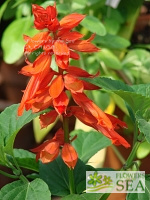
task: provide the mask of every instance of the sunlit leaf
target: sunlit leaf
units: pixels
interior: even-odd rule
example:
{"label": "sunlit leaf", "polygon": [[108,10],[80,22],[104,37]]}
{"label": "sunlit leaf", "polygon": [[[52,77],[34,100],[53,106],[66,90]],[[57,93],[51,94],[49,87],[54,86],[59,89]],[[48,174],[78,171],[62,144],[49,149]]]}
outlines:
{"label": "sunlit leaf", "polygon": [[51,194],[46,183],[42,180],[38,178],[31,182],[25,183],[24,183],[21,181],[16,181],[12,183],[8,184],[1,189],[0,192],[0,199],[7,200],[42,200],[51,200]]}
{"label": "sunlit leaf", "polygon": [[77,138],[72,143],[77,152],[80,159],[85,163],[87,163],[90,158],[94,155],[100,150],[112,144],[111,141],[100,133],[95,131],[85,132],[82,130],[76,130],[71,133],[73,135],[77,135]]}
{"label": "sunlit leaf", "polygon": [[86,28],[90,31],[97,34],[98,35],[102,36],[106,34],[106,31],[104,26],[100,21],[100,20],[93,16],[86,16],[86,17],[80,24]]}

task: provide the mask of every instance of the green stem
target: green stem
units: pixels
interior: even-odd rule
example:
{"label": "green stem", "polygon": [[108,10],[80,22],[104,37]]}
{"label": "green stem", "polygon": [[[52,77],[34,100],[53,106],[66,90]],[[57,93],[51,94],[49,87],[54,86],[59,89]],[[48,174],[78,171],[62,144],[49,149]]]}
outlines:
{"label": "green stem", "polygon": [[70,194],[75,194],[75,190],[74,179],[73,169],[69,169],[69,174],[68,172],[69,176],[69,184],[70,190]]}
{"label": "green stem", "polygon": [[63,125],[64,135],[64,139],[65,143],[69,143],[70,142],[69,139],[69,128],[68,121],[68,117],[64,117],[63,115]]}
{"label": "green stem", "polygon": [[133,146],[137,140],[138,134],[138,127],[137,122],[135,122],[134,131]]}
{"label": "green stem", "polygon": [[[63,125],[64,135],[64,139],[65,143],[70,143],[69,136],[69,128],[68,117],[63,116]],[[75,189],[74,178],[73,169],[68,168],[69,171],[68,172],[69,182],[70,194],[74,194],[75,193]]]}
{"label": "green stem", "polygon": [[5,172],[1,170],[0,169],[0,174],[1,174],[10,178],[16,179],[19,178],[18,176],[9,174],[10,173]]}
{"label": "green stem", "polygon": [[122,164],[126,163],[125,162],[125,159],[124,158],[119,151],[115,145],[113,145],[111,146],[113,150],[119,159]]}
{"label": "green stem", "polygon": [[126,162],[122,168],[121,171],[126,170],[131,167],[132,163],[133,165],[133,160],[135,159],[137,150],[141,142],[139,141],[137,141],[134,145],[134,146],[127,160],[126,161]]}
{"label": "green stem", "polygon": [[23,175],[21,175],[19,176],[20,180],[22,180],[25,184],[30,182],[28,180],[24,175]]}

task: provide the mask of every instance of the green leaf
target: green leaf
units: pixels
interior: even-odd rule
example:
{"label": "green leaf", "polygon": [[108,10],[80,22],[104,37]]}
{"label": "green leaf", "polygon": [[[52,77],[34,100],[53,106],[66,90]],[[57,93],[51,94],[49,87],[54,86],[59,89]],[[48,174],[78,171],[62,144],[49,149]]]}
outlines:
{"label": "green leaf", "polygon": [[32,153],[26,150],[20,149],[14,149],[14,157],[15,157],[17,162],[19,166],[24,168],[32,170],[37,172],[39,171],[38,162],[36,162],[35,154]]}
{"label": "green leaf", "polygon": [[72,135],[77,135],[76,141],[75,139],[72,143],[72,144],[76,150],[80,159],[85,163],[87,163],[90,158],[94,155],[100,150],[112,144],[110,140],[101,134],[101,133],[93,131],[87,132],[82,131],[84,130],[76,130],[72,132]]}
{"label": "green leaf", "polygon": [[79,195],[75,194],[69,195],[65,197],[64,197],[60,200],[100,200],[100,198],[104,195],[102,194],[94,194],[87,193]]}
{"label": "green leaf", "polygon": [[3,15],[3,14],[7,8],[8,4],[10,1],[11,0],[7,0],[1,5],[0,12],[0,21],[1,19]]}
{"label": "green leaf", "polygon": [[[140,90],[139,88],[137,93],[135,89],[134,91],[134,87],[132,87],[123,83],[123,82],[117,80],[113,80],[108,78],[102,77],[96,77],[98,78],[90,79],[83,79],[98,86],[103,88],[104,89],[108,90],[106,91],[111,91],[120,96],[126,102],[127,102],[130,107],[134,113],[134,114],[138,111],[140,110],[142,113],[143,114],[150,105],[150,98],[147,97],[140,94],[141,89]],[[149,86],[150,88],[150,84],[147,84],[145,87],[144,91],[146,91],[146,87]],[[137,90],[137,87],[141,87],[141,85],[140,85],[136,87]],[[145,85],[142,85],[142,89],[144,86]]]}
{"label": "green leaf", "polygon": [[4,59],[6,63],[11,64],[15,62],[21,58],[22,55],[23,57],[24,46],[25,42],[23,40],[23,34],[32,35],[33,35],[38,32],[36,30],[32,28],[33,24],[33,21],[31,17],[25,17],[27,18],[23,18],[15,20],[6,28],[3,34],[2,39],[2,47],[4,54]]}
{"label": "green leaf", "polygon": [[[40,162],[39,169],[40,173],[40,178],[44,180],[47,184],[49,187],[52,194],[52,195],[63,196],[67,195],[70,193],[69,189],[68,172],[68,168],[60,157],[57,158],[57,159],[50,163],[46,164],[44,164]],[[75,186],[76,186],[82,181],[86,179],[86,168],[84,163],[80,160],[78,160],[77,164],[74,169],[73,173],[74,173]],[[80,177],[79,175],[80,173]]]}
{"label": "green leaf", "polygon": [[[23,115],[19,117],[17,116],[18,104],[15,104],[5,109],[0,115],[0,131],[1,129],[0,138],[0,145],[3,149],[5,153],[12,155],[13,155],[13,146],[15,138],[20,129],[26,124],[28,123],[37,116],[40,114],[34,114],[30,111],[24,111]],[[1,154],[0,156],[1,158]]]}
{"label": "green leaf", "polygon": [[91,16],[86,16],[86,17],[80,24],[86,28],[90,31],[97,34],[98,35],[102,36],[106,34],[106,31],[104,26],[100,21],[98,18]]}
{"label": "green leaf", "polygon": [[69,4],[68,4],[62,3],[64,4],[57,4],[57,11],[58,13],[67,14],[69,13]]}
{"label": "green leaf", "polygon": [[149,132],[150,128],[150,122],[146,121],[147,120],[143,118],[141,113],[139,112],[136,113],[136,118],[138,123],[138,127],[141,133],[142,132],[144,134],[146,139],[149,144],[150,142],[150,130]]}
{"label": "green leaf", "polygon": [[145,193],[128,193],[126,199],[129,200],[150,200],[150,175],[149,174],[145,176]]}
{"label": "green leaf", "polygon": [[127,54],[122,62],[122,64],[124,71],[131,80],[134,79],[135,79],[135,83],[141,83],[139,82],[145,83],[149,83],[150,69],[150,53],[147,51],[143,49],[133,49],[135,50],[130,50]]}
{"label": "green leaf", "polygon": [[97,53],[97,57],[100,61],[100,63],[102,62],[104,63],[106,67],[113,69],[118,70],[122,68],[121,64],[119,60],[110,50],[106,49],[103,48],[101,51],[102,52]]}
{"label": "green leaf", "polygon": [[101,37],[97,35],[94,40],[95,43],[99,44],[104,47],[106,47],[110,49],[124,49],[128,47],[129,45],[130,47],[130,42],[126,39],[125,39],[122,37],[116,35],[106,34],[106,35]]}
{"label": "green leaf", "polygon": [[141,143],[137,151],[137,157],[138,159],[142,159],[149,155],[150,153],[150,144],[146,141],[142,143]]}
{"label": "green leaf", "polygon": [[40,179],[38,178],[31,182],[26,183],[26,184],[21,181],[16,181],[12,183],[8,184],[1,189],[0,192],[0,199],[7,200],[41,200],[51,200],[51,194],[46,183]]}

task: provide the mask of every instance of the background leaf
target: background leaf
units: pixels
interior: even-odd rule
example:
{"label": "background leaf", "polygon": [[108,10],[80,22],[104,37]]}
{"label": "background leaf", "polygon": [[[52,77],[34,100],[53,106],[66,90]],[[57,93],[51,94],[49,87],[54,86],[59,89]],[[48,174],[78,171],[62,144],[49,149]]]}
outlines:
{"label": "background leaf", "polygon": [[84,18],[84,19],[80,24],[86,28],[90,31],[97,34],[98,35],[102,36],[106,34],[106,31],[104,25],[99,21],[101,20],[97,20],[99,19],[93,16],[86,16],[86,18]]}
{"label": "background leaf", "polygon": [[122,37],[116,35],[106,34],[106,35],[99,37],[101,36],[96,35],[95,39],[93,41],[98,44],[100,44],[100,46],[106,47],[110,49],[124,49],[128,47],[129,45],[130,47],[130,41],[129,41],[126,39],[125,39]]}
{"label": "background leaf", "polygon": [[112,144],[110,140],[100,133],[98,132],[93,131],[87,132],[82,131],[84,130],[76,130],[71,133],[73,135],[77,135],[76,141],[75,139],[72,143],[72,144],[76,150],[80,159],[85,163],[87,163],[90,158],[94,155],[100,150],[106,147],[111,145]]}
{"label": "background leaf", "polygon": [[35,154],[32,153],[26,150],[20,149],[14,149],[14,156],[19,166],[24,168],[32,170],[38,172],[39,170],[38,162],[36,162]]}
{"label": "background leaf", "polygon": [[3,34],[2,41],[2,47],[4,55],[4,59],[6,63],[10,64],[14,63],[21,58],[22,55],[23,57],[24,45],[25,43],[23,39],[23,35],[25,34],[30,36],[30,37],[36,33],[38,31],[32,28],[33,24],[33,21],[31,17],[25,17],[27,18],[22,18],[14,20],[5,30]]}
{"label": "background leaf", "polygon": [[86,193],[85,194],[77,195],[78,194],[69,195],[65,197],[64,197],[60,200],[100,200],[100,198],[104,195],[102,194],[96,194],[92,193],[94,194]]}
{"label": "background leaf", "polygon": [[99,59],[101,64],[102,61],[104,63],[106,67],[113,69],[118,70],[122,68],[121,62],[119,60],[110,50],[106,49],[103,48],[98,54],[97,52],[97,56]]}
{"label": "background leaf", "polygon": [[[17,116],[18,104],[15,104],[5,109],[0,115],[0,131],[1,129],[0,137],[0,145],[4,152],[8,154],[13,155],[13,146],[15,138],[20,129],[26,124],[28,123],[37,116],[39,115],[39,113],[35,114],[32,113],[32,111],[24,111],[23,115],[19,117]],[[0,157],[2,156],[1,154]],[[8,125],[9,123],[9,127]]]}
{"label": "background leaf", "polygon": [[150,200],[150,175],[149,174],[147,175],[146,173],[145,180],[145,193],[128,193],[126,199],[129,200]]}
{"label": "background leaf", "polygon": [[51,200],[51,194],[46,183],[40,179],[35,179],[34,181],[26,183],[26,184],[21,181],[16,181],[12,183],[8,184],[1,189],[0,192],[0,199],[7,200],[34,200]]}

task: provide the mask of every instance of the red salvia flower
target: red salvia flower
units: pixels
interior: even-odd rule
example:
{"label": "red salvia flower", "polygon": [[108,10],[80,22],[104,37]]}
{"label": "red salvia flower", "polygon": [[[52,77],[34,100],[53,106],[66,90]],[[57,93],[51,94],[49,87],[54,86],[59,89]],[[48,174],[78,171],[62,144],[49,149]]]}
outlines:
{"label": "red salvia flower", "polygon": [[[126,124],[120,120],[103,112],[97,105],[85,95],[84,90],[96,90],[100,88],[79,78],[83,77],[92,78],[99,76],[99,72],[94,75],[89,74],[88,72],[75,66],[69,66],[69,60],[70,58],[78,60],[80,58],[77,52],[96,52],[100,50],[95,45],[90,42],[96,37],[94,33],[88,40],[83,40],[84,35],[71,29],[75,28],[85,17],[85,15],[74,13],[66,16],[59,21],[57,18],[57,12],[55,2],[53,6],[49,6],[45,9],[33,3],[32,9],[34,17],[34,25],[37,30],[45,30],[37,34],[31,38],[28,36],[24,36],[26,43],[24,50],[27,65],[21,69],[20,73],[31,78],[30,79],[24,92],[18,111],[19,116],[23,114],[24,109],[29,111],[31,108],[33,113],[45,110],[46,108],[50,108],[49,112],[40,115],[40,120],[41,128],[44,128],[55,121],[58,117],[69,117],[73,115],[79,119],[80,121],[102,133],[112,141],[115,145],[122,145],[126,147],[130,146],[127,141],[115,131],[120,127],[126,128]],[[63,160],[69,168],[74,168],[78,159],[77,153],[71,144],[72,141],[69,137],[66,143],[64,137],[64,131],[60,128],[51,140],[47,141],[38,147],[31,150],[36,153],[36,160],[40,159],[44,164],[53,161],[60,153]],[[40,49],[40,54],[32,64],[29,60],[28,54]],[[58,67],[58,71],[54,71],[51,67],[51,62],[53,54],[55,56],[55,60]],[[70,93],[77,106],[69,106],[69,97],[68,93]]]}

